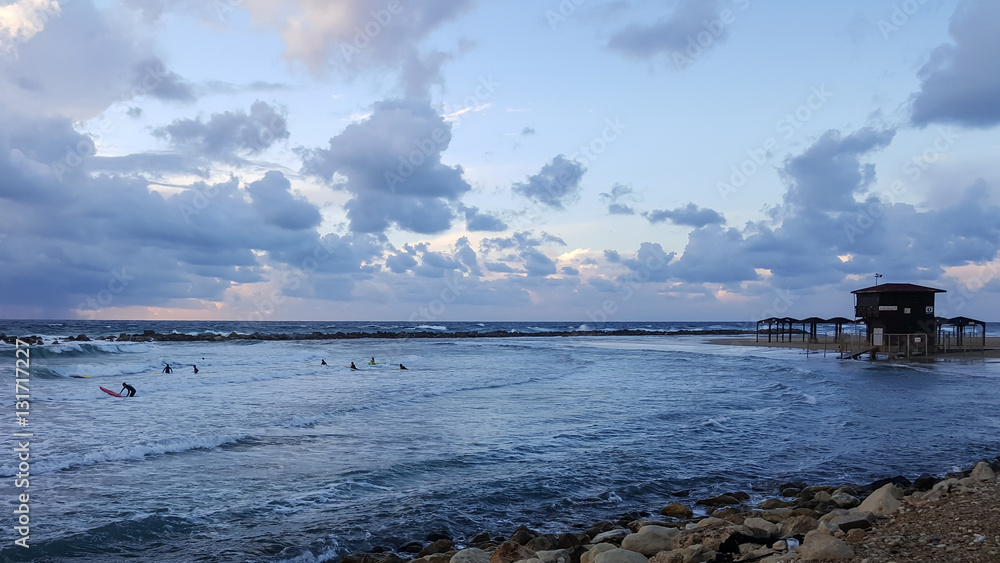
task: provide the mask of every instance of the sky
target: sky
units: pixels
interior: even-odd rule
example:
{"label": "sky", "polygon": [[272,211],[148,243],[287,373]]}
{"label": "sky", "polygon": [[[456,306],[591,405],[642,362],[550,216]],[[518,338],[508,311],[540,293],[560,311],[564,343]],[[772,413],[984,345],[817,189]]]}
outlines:
{"label": "sky", "polygon": [[846,0],[814,2],[744,0],[0,0],[0,318],[327,320],[751,321],[772,316],[852,316],[852,291],[881,282],[908,282],[939,288],[937,314],[1000,321],[1000,2],[993,0]]}

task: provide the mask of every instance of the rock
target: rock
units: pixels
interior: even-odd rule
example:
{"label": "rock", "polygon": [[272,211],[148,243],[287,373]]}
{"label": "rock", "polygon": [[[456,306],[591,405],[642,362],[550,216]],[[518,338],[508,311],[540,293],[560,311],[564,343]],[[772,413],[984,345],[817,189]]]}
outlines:
{"label": "rock", "polygon": [[993,480],[996,476],[994,471],[988,461],[979,461],[971,471],[970,476],[974,481],[982,481]]}
{"label": "rock", "polygon": [[[806,534],[804,542],[796,550],[800,560],[808,561],[823,560],[844,560],[854,557],[854,551],[847,543],[832,536],[824,532],[815,530]],[[895,486],[890,483],[888,486]]]}
{"label": "rock", "polygon": [[858,528],[854,528],[847,532],[846,541],[850,544],[855,544],[863,542],[866,536],[865,530]]}
{"label": "rock", "polygon": [[756,505],[759,508],[765,510],[775,509],[782,508],[788,508],[792,507],[796,504],[791,501],[785,501],[778,499],[768,499]]}
{"label": "rock", "polygon": [[649,563],[684,563],[683,554],[685,550],[673,550],[669,551],[664,551],[660,552],[649,559]]}
{"label": "rock", "polygon": [[857,497],[843,492],[838,492],[831,496],[831,501],[840,508],[847,509],[859,506],[861,502]]}
{"label": "rock", "polygon": [[887,483],[872,493],[855,509],[859,512],[870,512],[878,516],[887,516],[898,510],[901,505],[900,499],[903,497],[903,491],[893,483]]}
{"label": "rock", "polygon": [[958,479],[954,478],[950,478],[937,483],[928,491],[923,495],[923,499],[930,501],[936,501],[946,496],[956,487],[958,486]]}
{"label": "rock", "polygon": [[586,552],[581,557],[581,563],[594,563],[596,556],[605,551],[616,548],[613,544],[603,543],[599,543]]}
{"label": "rock", "polygon": [[855,529],[870,529],[874,523],[871,513],[865,512],[846,511],[846,513],[832,513],[823,519],[831,524],[835,525],[841,530],[845,532]]}
{"label": "rock", "polygon": [[771,545],[771,549],[778,551],[786,551],[788,548],[786,540],[778,540]]}
{"label": "rock", "polygon": [[780,508],[776,509],[773,509],[761,511],[759,517],[764,519],[772,523],[779,524],[793,515],[791,509],[785,508]]}
{"label": "rock", "polygon": [[703,528],[722,528],[729,527],[733,525],[731,522],[713,517],[709,517],[701,520],[696,523],[696,528],[702,529]]}
{"label": "rock", "polygon": [[571,555],[569,551],[564,549],[560,549],[558,550],[553,550],[537,551],[534,557],[542,563],[571,563]]}
{"label": "rock", "polygon": [[681,503],[673,503],[661,509],[661,514],[664,516],[675,518],[685,519],[693,517],[693,511]]}
{"label": "rock", "polygon": [[558,536],[556,546],[559,549],[564,549],[573,548],[582,545],[582,543],[577,535],[568,533],[563,533]]}
{"label": "rock", "polygon": [[496,548],[491,555],[490,559],[490,563],[513,563],[520,560],[533,558],[536,554],[529,549],[515,541],[511,540],[503,543]]}
{"label": "rock", "polygon": [[468,541],[473,544],[478,544],[490,541],[491,537],[488,532],[480,532]]}
{"label": "rock", "polygon": [[525,546],[536,552],[554,550],[557,548],[557,538],[552,535],[539,535],[527,542]]}
{"label": "rock", "polygon": [[750,529],[752,531],[755,538],[766,540],[777,537],[779,530],[779,526],[764,519],[756,517],[744,519],[743,525]]}
{"label": "rock", "polygon": [[719,495],[719,496],[698,500],[695,504],[713,507],[718,507],[735,505],[740,504],[740,500],[730,495]]}
{"label": "rock", "polygon": [[800,488],[792,487],[788,487],[780,491],[781,496],[786,497],[795,497],[803,490]]}
{"label": "rock", "polygon": [[[608,521],[599,521],[585,531],[590,538],[596,538],[599,534],[615,529],[616,525],[612,522]],[[599,542],[592,542],[595,543],[601,543]]]}
{"label": "rock", "polygon": [[724,494],[724,496],[730,496],[735,498],[741,502],[747,502],[750,500],[750,496],[747,492],[738,491],[736,492],[729,492]]}
{"label": "rock", "polygon": [[452,537],[449,533],[440,531],[434,531],[427,534],[425,538],[426,541],[434,542],[443,539],[452,540]]}
{"label": "rock", "polygon": [[913,482],[912,487],[915,491],[925,492],[931,490],[935,484],[941,480],[940,478],[925,473],[920,476]]}
{"label": "rock", "polygon": [[634,551],[618,548],[614,548],[601,552],[594,559],[594,563],[648,563],[648,559],[640,553]]}
{"label": "rock", "polygon": [[681,533],[679,529],[660,526],[645,526],[635,533],[630,534],[623,539],[620,548],[637,552],[642,554],[647,557],[651,557],[661,551],[667,551],[672,549],[673,540]]}
{"label": "rock", "polygon": [[815,518],[808,516],[794,516],[781,523],[779,535],[786,538],[799,534],[803,534],[816,529],[819,525],[819,521]]}
{"label": "rock", "polygon": [[905,476],[896,476],[889,478],[881,479],[871,483],[868,485],[868,489],[874,491],[883,487],[888,484],[894,484],[904,489],[912,485],[912,484]]}
{"label": "rock", "polygon": [[743,513],[740,507],[730,507],[726,508],[717,509],[711,512],[711,516],[714,518],[722,519],[738,525],[743,523],[743,522],[746,517]]}
{"label": "rock", "polygon": [[540,534],[523,526],[519,526],[510,537],[510,541],[514,541],[522,545],[525,545]]}
{"label": "rock", "polygon": [[617,546],[621,544],[622,540],[631,533],[629,529],[620,528],[601,533],[593,538],[592,543],[596,544],[601,543],[610,543]]}
{"label": "rock", "polygon": [[491,555],[478,548],[473,547],[471,548],[467,548],[459,551],[450,559],[450,563],[490,563]]}
{"label": "rock", "polygon": [[397,552],[408,553],[419,553],[423,548],[423,544],[419,542],[413,541],[414,542],[409,542],[397,548]]}
{"label": "rock", "polygon": [[817,491],[814,495],[812,500],[818,502],[824,502],[828,503],[832,501],[832,496],[829,492],[825,491]]}
{"label": "rock", "polygon": [[417,555],[418,558],[434,554],[444,553],[451,550],[453,546],[451,539],[439,539],[424,547]]}

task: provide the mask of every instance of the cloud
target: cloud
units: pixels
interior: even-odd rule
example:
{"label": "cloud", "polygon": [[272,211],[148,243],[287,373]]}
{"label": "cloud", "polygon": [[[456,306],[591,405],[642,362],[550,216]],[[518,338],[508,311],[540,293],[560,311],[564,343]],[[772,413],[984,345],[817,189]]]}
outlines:
{"label": "cloud", "polygon": [[347,190],[353,196],[346,206],[351,231],[370,233],[383,232],[391,226],[423,234],[439,233],[450,228],[454,215],[450,204],[472,189],[463,177],[463,169],[459,166],[447,166],[441,162],[441,153],[447,149],[451,139],[451,128],[427,101],[405,100],[387,100],[376,103],[371,116],[363,121],[349,125],[341,134],[331,139],[327,149],[300,149],[303,160],[303,172],[321,179],[333,188]]}
{"label": "cloud", "polygon": [[534,128],[528,127],[524,127],[519,135],[524,136],[532,136],[536,135],[536,131]]}
{"label": "cloud", "polygon": [[932,52],[929,61],[920,69],[921,88],[912,101],[912,124],[924,126],[934,123],[953,123],[970,127],[985,128],[1000,124],[1000,35],[996,32],[1000,24],[1000,3],[993,0],[961,0],[952,18],[949,30],[954,41],[954,45],[942,45]]}
{"label": "cloud", "polygon": [[480,212],[478,207],[460,205],[460,210],[465,216],[467,223],[466,228],[471,232],[479,232],[483,231],[498,232],[507,230],[507,224],[499,218],[492,214]]}
{"label": "cloud", "polygon": [[576,199],[581,189],[579,183],[586,170],[583,165],[578,162],[569,160],[562,155],[557,155],[551,162],[543,166],[538,174],[528,177],[525,182],[517,183],[512,188],[514,192],[551,208],[562,210],[569,203]]}
{"label": "cloud", "polygon": [[251,106],[249,114],[243,111],[230,111],[213,114],[206,123],[199,119],[179,119],[167,126],[154,130],[154,135],[166,139],[177,148],[189,154],[200,155],[216,160],[229,161],[239,160],[238,155],[255,155],[267,150],[275,141],[288,139],[287,119],[284,110],[279,110],[261,101],[256,101]]}
{"label": "cloud", "polygon": [[[727,27],[719,18],[719,0],[679,0],[670,16],[653,23],[629,24],[614,34],[607,44],[608,48],[633,58],[648,59],[665,55],[690,59],[691,55],[685,54],[691,42],[703,50],[711,47],[714,43],[724,41],[728,35]],[[709,38],[707,45],[699,38],[700,34]]]}
{"label": "cloud", "polygon": [[304,62],[312,70],[318,72],[334,69],[351,76],[375,68],[395,68],[416,50],[419,43],[442,24],[453,19],[473,4],[473,0],[443,0],[428,3],[404,2],[400,0],[334,0],[323,2],[312,0],[245,0],[240,4],[247,9],[255,23],[277,28],[285,43],[285,59]]}
{"label": "cloud", "polygon": [[168,69],[164,63],[157,57],[151,57],[135,64],[133,68],[133,83],[137,85],[137,92],[163,101],[187,103],[194,102],[197,98],[193,85],[176,73]]}
{"label": "cloud", "polygon": [[636,210],[621,201],[633,201],[636,199],[633,190],[630,186],[623,184],[617,183],[612,186],[611,192],[605,193],[600,193],[601,200],[607,205],[609,214],[634,215]]}
{"label": "cloud", "polygon": [[648,212],[643,212],[641,215],[653,224],[670,220],[673,224],[691,226],[697,228],[701,228],[708,225],[725,224],[725,219],[720,213],[708,208],[700,208],[691,202],[687,206],[681,207],[671,210],[655,210]]}
{"label": "cloud", "polygon": [[18,0],[9,4],[0,6],[0,53],[13,53],[19,43],[27,41],[43,30],[49,18],[58,16],[61,12],[61,8],[57,0]]}
{"label": "cloud", "polygon": [[252,196],[252,204],[265,223],[289,230],[300,230],[317,228],[323,218],[316,207],[304,199],[293,196],[290,191],[291,185],[287,178],[279,171],[268,171],[262,179],[248,184],[245,189]]}

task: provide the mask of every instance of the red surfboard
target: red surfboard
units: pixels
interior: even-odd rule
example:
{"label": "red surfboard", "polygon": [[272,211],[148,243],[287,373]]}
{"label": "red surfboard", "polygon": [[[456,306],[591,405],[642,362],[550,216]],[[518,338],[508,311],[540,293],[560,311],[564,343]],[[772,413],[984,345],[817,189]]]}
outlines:
{"label": "red surfboard", "polygon": [[100,389],[105,392],[115,397],[121,397],[123,396],[114,391],[108,389],[102,386],[101,385]]}

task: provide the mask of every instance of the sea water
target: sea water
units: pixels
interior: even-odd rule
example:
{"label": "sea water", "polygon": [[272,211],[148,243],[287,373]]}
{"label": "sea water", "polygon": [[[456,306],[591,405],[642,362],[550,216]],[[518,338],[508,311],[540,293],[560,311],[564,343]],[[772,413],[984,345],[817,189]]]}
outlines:
{"label": "sea water", "polygon": [[[988,359],[918,363],[837,360],[836,354],[707,344],[708,336],[517,336],[508,338],[383,339],[196,342],[77,342],[30,347],[30,548],[15,547],[18,462],[15,417],[15,346],[0,344],[0,373],[8,384],[0,399],[8,429],[0,458],[5,510],[2,556],[14,561],[326,561],[356,550],[391,549],[440,531],[461,541],[481,531],[507,536],[519,525],[557,533],[636,510],[658,511],[664,505],[734,490],[747,491],[757,499],[775,495],[777,484],[792,479],[818,484],[864,483],[891,475],[941,474],[998,455],[1000,364]],[[58,337],[143,332],[270,332],[507,330],[527,334],[584,327],[554,323],[280,323],[7,323],[0,332]],[[746,324],[608,324],[585,329],[746,329]],[[100,391],[99,385],[118,391],[124,381],[138,389],[135,398],[117,399]],[[166,362],[174,373],[160,373]]]}

